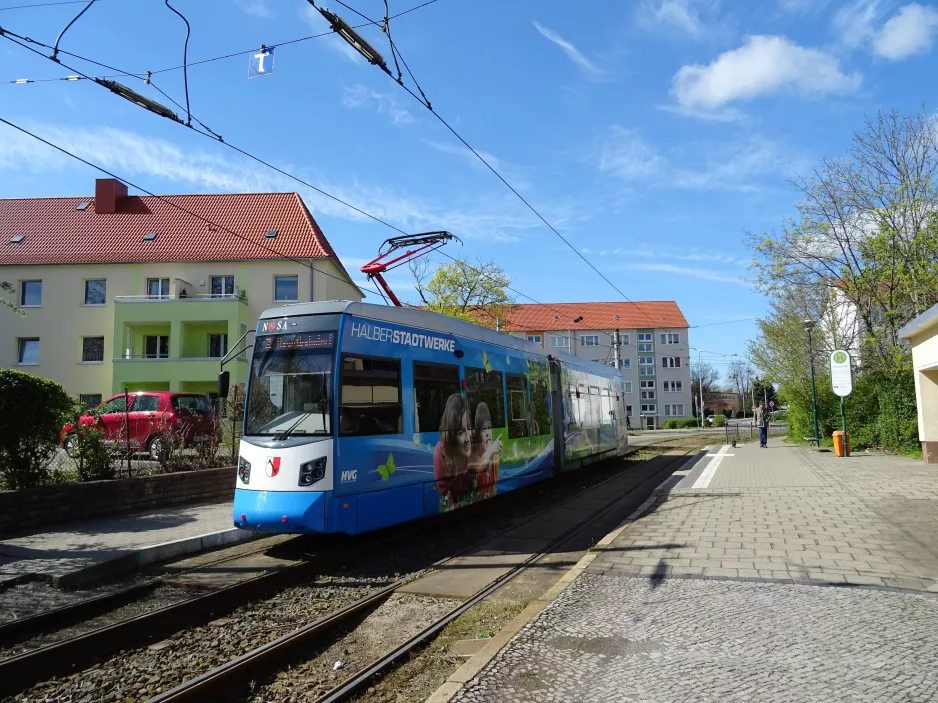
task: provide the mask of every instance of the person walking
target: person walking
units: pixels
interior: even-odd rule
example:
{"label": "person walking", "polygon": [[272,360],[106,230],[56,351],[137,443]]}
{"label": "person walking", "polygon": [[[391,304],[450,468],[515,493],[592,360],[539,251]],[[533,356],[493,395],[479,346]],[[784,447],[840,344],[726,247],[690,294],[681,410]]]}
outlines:
{"label": "person walking", "polygon": [[760,402],[758,407],[754,408],[754,416],[753,420],[759,431],[760,448],[764,448],[767,447],[767,441],[769,422],[769,415],[765,408],[764,403]]}

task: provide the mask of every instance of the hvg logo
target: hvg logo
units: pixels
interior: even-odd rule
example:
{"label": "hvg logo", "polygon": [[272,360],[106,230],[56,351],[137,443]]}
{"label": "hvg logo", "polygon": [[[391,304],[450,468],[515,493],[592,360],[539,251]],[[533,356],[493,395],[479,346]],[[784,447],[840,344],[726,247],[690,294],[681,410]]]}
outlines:
{"label": "hvg logo", "polygon": [[357,480],[357,470],[349,470],[347,471],[342,471],[340,481],[343,482],[353,482]]}

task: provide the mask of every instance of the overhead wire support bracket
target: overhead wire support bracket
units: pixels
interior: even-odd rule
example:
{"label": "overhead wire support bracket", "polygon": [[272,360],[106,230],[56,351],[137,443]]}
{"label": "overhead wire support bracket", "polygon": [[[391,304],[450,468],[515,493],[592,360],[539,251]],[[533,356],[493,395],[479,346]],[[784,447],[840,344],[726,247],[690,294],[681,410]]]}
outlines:
{"label": "overhead wire support bracket", "polygon": [[[453,240],[460,241],[458,237],[447,231],[436,231],[390,238],[383,243],[379,250],[379,255],[360,269],[369,279],[377,282],[395,306],[403,308],[403,305],[391,289],[383,277],[384,273],[436,250],[447,242]],[[387,258],[399,250],[409,247],[415,247],[392,259]]]}
{"label": "overhead wire support bracket", "polygon": [[385,60],[379,52],[373,47],[353,28],[338,15],[325,8],[318,7],[313,0],[306,0],[327,20],[331,28],[370,63],[379,67],[393,78],[393,74],[389,69]]}
{"label": "overhead wire support bracket", "polygon": [[56,39],[53,48],[53,53],[49,58],[57,62],[59,61],[57,57],[59,52],[58,46],[63,36],[74,23],[93,5],[96,0],[89,0],[88,4],[63,28]]}

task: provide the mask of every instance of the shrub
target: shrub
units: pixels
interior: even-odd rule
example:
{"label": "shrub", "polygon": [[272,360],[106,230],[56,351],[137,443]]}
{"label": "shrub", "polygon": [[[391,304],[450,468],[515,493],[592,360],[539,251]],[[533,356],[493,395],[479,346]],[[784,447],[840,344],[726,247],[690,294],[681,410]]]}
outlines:
{"label": "shrub", "polygon": [[74,458],[79,481],[85,481],[114,479],[112,456],[103,441],[103,431],[93,426],[83,426],[75,434],[77,450]]}
{"label": "shrub", "polygon": [[724,427],[726,423],[726,418],[723,414],[718,415],[714,416],[713,425],[715,427]]}
{"label": "shrub", "polygon": [[742,419],[745,417],[745,413],[742,411],[737,411],[735,417],[738,419]]}
{"label": "shrub", "polygon": [[36,486],[49,482],[49,466],[56,453],[61,429],[74,410],[74,400],[61,385],[50,380],[18,371],[0,369],[0,479],[7,488],[14,489]]}
{"label": "shrub", "polygon": [[681,420],[679,426],[681,428],[698,428],[699,424],[698,420],[694,418],[686,418]]}
{"label": "shrub", "polygon": [[679,421],[675,419],[667,419],[664,424],[664,429],[678,429],[680,426]]}

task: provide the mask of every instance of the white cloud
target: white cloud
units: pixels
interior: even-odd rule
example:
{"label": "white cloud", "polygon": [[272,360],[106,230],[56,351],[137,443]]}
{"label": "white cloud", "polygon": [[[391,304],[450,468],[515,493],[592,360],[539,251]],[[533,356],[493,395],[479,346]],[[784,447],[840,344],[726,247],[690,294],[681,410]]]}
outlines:
{"label": "white cloud", "polygon": [[762,181],[767,178],[787,179],[810,167],[811,161],[805,156],[765,138],[754,137],[742,142],[707,148],[702,163],[696,166],[687,166],[695,161],[692,155],[686,154],[675,160],[683,165],[672,170],[670,185],[687,190],[727,190],[745,193],[754,193],[766,189]]}
{"label": "white cloud", "polygon": [[833,17],[832,24],[841,45],[849,49],[855,49],[872,39],[876,32],[875,28],[881,19],[884,9],[885,2],[881,0],[854,0],[842,6]]}
{"label": "white cloud", "polygon": [[816,96],[851,92],[859,87],[862,78],[857,74],[849,76],[842,72],[835,58],[819,50],[803,47],[782,36],[751,36],[743,47],[723,53],[707,66],[691,65],[682,67],[672,79],[672,92],[681,107],[709,110],[720,108],[731,102],[745,100],[780,91],[788,91],[807,96]]}
{"label": "white cloud", "polygon": [[715,109],[701,109],[686,107],[679,105],[660,105],[658,109],[683,116],[708,122],[720,123],[741,122],[747,120],[747,114],[738,109],[730,107],[726,107]]}
{"label": "white cloud", "polygon": [[635,131],[614,125],[608,132],[600,147],[599,170],[625,180],[634,180],[646,178],[656,173],[665,160]]}
{"label": "white cloud", "polygon": [[[433,140],[425,140],[425,142],[438,151],[459,157],[467,161],[467,163],[473,167],[485,169],[485,165],[470,151],[464,146],[460,144],[440,142]],[[476,151],[494,168],[500,171],[504,169],[506,165],[502,160],[488,152],[476,148]]]}
{"label": "white cloud", "polygon": [[[368,218],[327,197],[284,176],[258,167],[255,163],[161,140],[118,129],[103,127],[85,129],[27,122],[26,127],[77,155],[134,181],[139,177],[143,186],[155,192],[166,192],[165,183],[154,185],[153,179],[171,183],[174,191],[207,192],[299,192],[313,214],[368,223]],[[446,229],[460,236],[498,242],[519,241],[524,233],[542,226],[535,218],[519,208],[514,198],[467,200],[442,206],[417,199],[388,188],[357,183],[343,186],[283,163],[281,167],[327,192],[407,231]],[[75,168],[75,161],[19,132],[0,129],[0,169],[19,174],[25,172],[37,174]],[[561,228],[568,219],[556,204],[544,216]]]}
{"label": "white cloud", "polygon": [[658,0],[651,2],[646,0],[638,8],[638,21],[644,27],[651,30],[658,29],[669,32],[675,30],[695,38],[700,38],[704,33],[705,27],[700,15],[697,0]]}
{"label": "white cloud", "polygon": [[877,55],[892,60],[901,60],[917,54],[926,53],[930,50],[938,32],[938,9],[923,6],[915,2],[901,8],[898,13],[888,20],[873,41],[873,49]]}
{"label": "white cloud", "polygon": [[235,0],[236,5],[247,14],[259,18],[268,18],[272,16],[273,12],[267,4],[266,0]]}
{"label": "white cloud", "polygon": [[825,9],[830,0],[779,0],[778,5],[785,12],[791,14],[800,15],[820,12],[821,10]]}
{"label": "white cloud", "polygon": [[597,81],[607,80],[608,78],[606,71],[600,68],[589,59],[575,46],[571,43],[552,30],[543,26],[537,22],[533,21],[534,26],[541,35],[561,48],[567,55],[584,73],[590,80]]}
{"label": "white cloud", "polygon": [[378,114],[387,115],[395,125],[412,124],[415,120],[414,116],[405,108],[401,106],[393,95],[372,90],[361,84],[357,84],[351,87],[346,87],[343,96],[343,105],[348,108],[353,109],[373,106],[377,110]]}
{"label": "white cloud", "polygon": [[649,264],[641,264],[629,265],[630,269],[667,273],[721,283],[731,283],[747,287],[751,285],[742,275],[733,275],[732,271],[723,269],[699,268],[666,264],[647,263]]}

